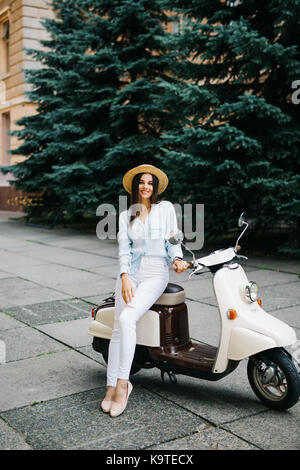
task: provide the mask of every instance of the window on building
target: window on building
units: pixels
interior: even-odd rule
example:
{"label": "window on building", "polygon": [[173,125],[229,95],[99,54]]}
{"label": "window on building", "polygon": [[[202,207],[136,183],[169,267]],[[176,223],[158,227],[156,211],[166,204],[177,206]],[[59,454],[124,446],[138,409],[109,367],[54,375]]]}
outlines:
{"label": "window on building", "polygon": [[174,20],[176,21],[173,21],[173,32],[174,34],[178,34],[180,31],[180,22],[178,20]]}
{"label": "window on building", "polygon": [[183,30],[186,25],[186,19],[181,15],[180,15],[173,19],[172,24],[172,32],[175,34],[182,34]]}
{"label": "window on building", "polygon": [[9,20],[6,20],[2,22],[1,27],[1,52],[0,56],[1,64],[1,74],[5,74],[9,72],[9,47],[10,31],[10,27]]}

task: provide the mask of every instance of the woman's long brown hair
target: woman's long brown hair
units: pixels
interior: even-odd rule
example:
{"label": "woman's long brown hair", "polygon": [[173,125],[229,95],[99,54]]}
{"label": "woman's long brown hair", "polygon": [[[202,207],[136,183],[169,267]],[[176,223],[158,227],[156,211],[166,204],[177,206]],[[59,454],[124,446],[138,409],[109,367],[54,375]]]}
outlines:
{"label": "woman's long brown hair", "polygon": [[[160,200],[158,200],[158,186],[159,182],[157,177],[154,175],[150,173],[139,173],[134,176],[132,183],[132,188],[130,205],[132,206],[133,205],[139,203],[139,186],[140,180],[143,174],[151,174],[152,178],[153,186],[153,191],[151,196],[150,199],[151,204],[156,204],[160,202]],[[129,224],[130,223],[138,216],[141,214],[138,210],[135,215],[131,215]]]}

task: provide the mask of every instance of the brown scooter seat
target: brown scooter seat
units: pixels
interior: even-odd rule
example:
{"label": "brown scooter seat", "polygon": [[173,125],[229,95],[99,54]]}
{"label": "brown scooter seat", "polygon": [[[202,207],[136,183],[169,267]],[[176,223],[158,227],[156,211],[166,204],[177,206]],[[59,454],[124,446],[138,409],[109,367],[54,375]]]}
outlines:
{"label": "brown scooter seat", "polygon": [[166,288],[162,294],[157,300],[154,305],[159,305],[172,306],[180,304],[185,302],[185,293],[184,289],[180,286],[176,284],[170,283],[169,282]]}

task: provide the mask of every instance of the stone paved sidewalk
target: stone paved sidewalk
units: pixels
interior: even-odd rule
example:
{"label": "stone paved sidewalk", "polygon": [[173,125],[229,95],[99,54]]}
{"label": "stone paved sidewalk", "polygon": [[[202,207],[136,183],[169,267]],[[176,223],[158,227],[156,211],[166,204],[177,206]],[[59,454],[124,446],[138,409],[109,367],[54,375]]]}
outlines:
{"label": "stone paved sidewalk", "polygon": [[[95,235],[68,229],[49,229],[26,225],[19,219],[3,212],[0,216],[0,346],[5,354],[5,360],[0,366],[0,449],[155,449],[160,450],[253,449],[300,449],[299,434],[300,402],[285,412],[274,412],[264,407],[258,400],[248,384],[245,361],[229,376],[218,382],[207,382],[179,375],[177,384],[162,384],[158,370],[143,370],[131,378],[134,388],[125,412],[115,420],[98,410],[105,391],[106,371],[103,359],[91,347],[92,339],[87,333],[91,308],[114,291],[118,267],[117,245],[115,241],[100,241]],[[291,325],[300,337],[300,263],[292,260],[269,258],[252,258],[242,263],[250,278],[257,281],[265,310]],[[192,337],[217,346],[220,332],[218,314],[209,273],[189,282],[187,272],[180,275],[170,271],[170,281],[178,283],[185,287],[190,317],[190,331]]]}

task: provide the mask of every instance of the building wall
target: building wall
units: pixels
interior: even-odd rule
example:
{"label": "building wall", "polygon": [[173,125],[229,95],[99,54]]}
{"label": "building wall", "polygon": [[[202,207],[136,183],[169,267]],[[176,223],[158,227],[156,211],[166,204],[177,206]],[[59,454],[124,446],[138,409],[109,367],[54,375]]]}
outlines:
{"label": "building wall", "polygon": [[[25,84],[23,68],[39,68],[40,64],[27,55],[23,48],[32,48],[37,49],[41,47],[39,40],[47,38],[47,33],[41,24],[41,20],[52,17],[53,13],[47,4],[47,0],[0,0],[0,166],[14,164],[24,159],[23,155],[10,155],[8,151],[16,148],[21,144],[15,136],[8,136],[7,131],[17,129],[16,121],[26,115],[35,113],[35,106],[30,102],[25,94],[29,85]],[[14,188],[12,187],[8,190],[9,185],[8,180],[13,179],[13,175],[4,175],[0,173],[0,190],[4,187],[3,194],[10,194],[14,198]],[[4,198],[0,196],[0,209],[3,208]],[[9,32],[7,35],[7,21],[9,25]]]}

